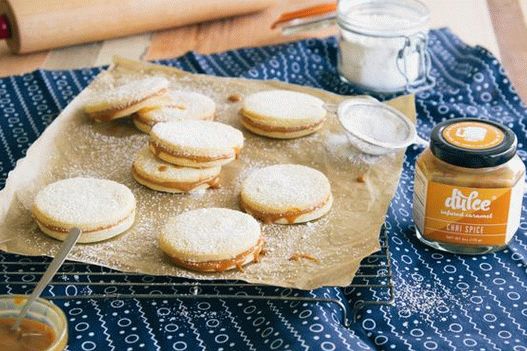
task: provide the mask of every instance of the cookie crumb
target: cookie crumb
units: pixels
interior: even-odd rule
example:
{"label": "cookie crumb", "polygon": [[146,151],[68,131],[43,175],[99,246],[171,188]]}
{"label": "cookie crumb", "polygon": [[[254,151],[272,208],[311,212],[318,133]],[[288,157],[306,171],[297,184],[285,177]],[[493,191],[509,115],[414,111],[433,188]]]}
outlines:
{"label": "cookie crumb", "polygon": [[240,94],[233,94],[228,97],[228,101],[233,103],[238,102],[242,100],[242,98]]}
{"label": "cookie crumb", "polygon": [[288,259],[291,261],[300,261],[301,259],[305,259],[310,260],[316,263],[320,263],[320,260],[319,260],[315,257],[312,255],[306,253],[298,252],[300,253],[295,253]]}

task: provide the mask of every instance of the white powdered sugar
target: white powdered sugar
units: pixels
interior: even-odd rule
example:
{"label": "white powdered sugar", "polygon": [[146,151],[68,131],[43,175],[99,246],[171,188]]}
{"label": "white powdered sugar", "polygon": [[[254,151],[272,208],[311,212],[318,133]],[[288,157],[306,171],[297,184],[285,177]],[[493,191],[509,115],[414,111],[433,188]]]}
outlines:
{"label": "white powdered sugar", "polygon": [[348,137],[345,132],[328,134],[324,144],[327,150],[332,156],[345,162],[348,162],[352,164],[356,164],[357,166],[375,164],[384,157],[379,156],[369,155],[362,152],[351,144]]}
{"label": "white powdered sugar", "polygon": [[406,44],[407,39],[420,32],[426,33],[426,29],[420,17],[404,12],[404,10],[392,11],[387,10],[390,6],[383,7],[367,10],[366,6],[358,5],[354,2],[341,1],[339,5],[339,14],[343,23],[339,45],[340,56],[339,65],[339,71],[347,79],[354,83],[377,91],[388,92],[398,91],[404,88],[407,82],[401,71],[405,70],[410,83],[417,79],[420,75],[422,60],[413,39],[411,49],[402,51]]}
{"label": "white powdered sugar", "polygon": [[387,111],[370,105],[357,105],[353,107],[353,113],[340,119],[344,127],[359,134],[368,136],[378,142],[389,144],[397,144],[405,141],[408,137],[408,127],[397,118]]}

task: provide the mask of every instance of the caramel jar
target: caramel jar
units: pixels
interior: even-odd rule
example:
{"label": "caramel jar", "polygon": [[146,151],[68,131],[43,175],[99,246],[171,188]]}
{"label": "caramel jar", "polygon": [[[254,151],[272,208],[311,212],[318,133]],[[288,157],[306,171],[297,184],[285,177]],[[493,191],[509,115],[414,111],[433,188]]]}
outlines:
{"label": "caramel jar", "polygon": [[508,128],[497,123],[471,118],[449,120],[441,123],[433,129],[429,147],[417,159],[415,171],[413,216],[416,226],[416,235],[423,242],[432,247],[453,253],[470,254],[482,254],[499,250],[505,247],[512,238],[519,227],[524,189],[525,166],[516,153],[517,145],[516,135]]}

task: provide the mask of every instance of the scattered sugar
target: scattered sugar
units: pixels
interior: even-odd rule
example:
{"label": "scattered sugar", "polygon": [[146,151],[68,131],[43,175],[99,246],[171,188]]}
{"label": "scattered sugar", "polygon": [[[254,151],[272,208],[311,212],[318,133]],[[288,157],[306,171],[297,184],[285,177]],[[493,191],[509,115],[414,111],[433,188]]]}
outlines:
{"label": "scattered sugar", "polygon": [[336,157],[344,162],[348,162],[359,165],[362,164],[372,165],[375,164],[384,157],[388,157],[390,156],[381,156],[369,155],[360,151],[351,144],[346,133],[343,131],[339,133],[332,133],[328,135],[325,141],[325,145],[328,152],[332,155]]}
{"label": "scattered sugar", "polygon": [[455,300],[454,296],[448,288],[435,285],[433,286],[425,284],[420,280],[404,280],[397,277],[394,281],[395,304],[402,315],[410,316],[414,314],[420,314],[428,316],[435,316],[441,308],[451,306],[453,301]]}

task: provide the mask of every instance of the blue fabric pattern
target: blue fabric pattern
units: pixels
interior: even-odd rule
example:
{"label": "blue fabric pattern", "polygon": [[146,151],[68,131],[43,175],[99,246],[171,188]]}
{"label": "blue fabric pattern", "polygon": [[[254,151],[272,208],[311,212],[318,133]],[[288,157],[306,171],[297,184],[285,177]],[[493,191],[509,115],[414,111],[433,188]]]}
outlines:
{"label": "blue fabric pattern", "polygon": [[[307,350],[527,350],[527,209],[524,201],[520,229],[508,248],[498,253],[474,257],[445,254],[426,247],[416,240],[411,215],[414,163],[420,149],[408,148],[400,184],[388,212],[386,224],[391,249],[395,289],[395,304],[391,306],[368,306],[361,311],[358,321],[347,328],[342,325],[338,309],[329,305],[314,305],[295,302],[245,300],[127,299],[100,300],[78,299],[56,301],[68,314],[70,331],[69,350]],[[512,128],[519,137],[519,155],[526,162],[527,108],[519,99],[499,62],[484,48],[467,46],[447,29],[431,31],[429,44],[432,60],[432,73],[437,82],[435,89],[417,94],[418,133],[426,139],[435,123],[454,117],[475,116],[500,122]],[[206,56],[191,52],[179,58],[159,62],[193,72],[256,79],[274,79],[321,88],[340,94],[355,94],[364,92],[341,82],[336,73],[336,39],[314,39],[267,47],[243,49]],[[65,106],[100,72],[101,68],[58,71],[40,70],[20,76],[0,79],[0,189],[4,184],[8,173],[29,147]],[[382,299],[374,289],[324,288],[309,292],[298,292],[270,287],[210,288],[216,292],[258,294],[268,293],[339,298],[350,310],[357,299],[367,296]],[[47,289],[46,296],[113,292],[104,287],[80,285],[81,277],[61,276],[66,284]],[[29,263],[22,270],[32,270],[32,263],[42,262],[42,258],[25,258],[0,252],[0,281],[9,282],[10,277],[1,273],[6,271],[8,261],[23,260]],[[129,287],[123,288],[129,293],[154,293],[158,291],[187,294],[189,288],[173,287]],[[90,281],[112,280],[111,271],[102,268],[77,264],[76,269],[92,272],[110,272],[103,276],[89,276]],[[31,286],[0,284],[0,293],[26,292]],[[142,276],[124,276],[124,282],[143,281],[154,282],[161,278]],[[39,278],[29,274],[25,279],[31,281]],[[391,96],[376,96],[384,100]]]}

